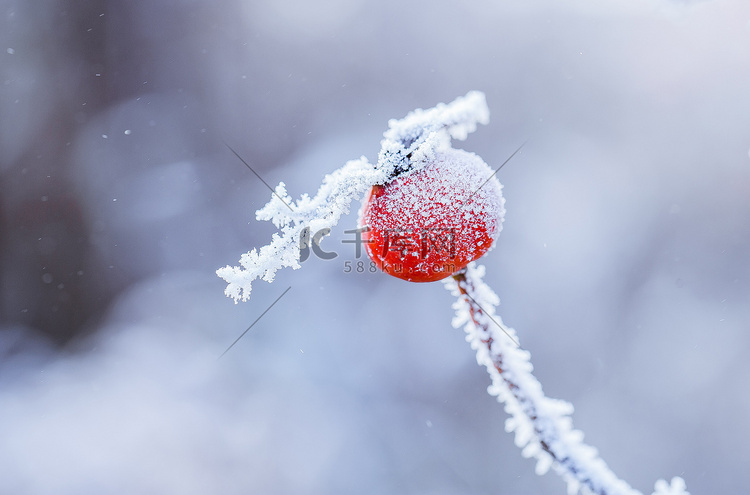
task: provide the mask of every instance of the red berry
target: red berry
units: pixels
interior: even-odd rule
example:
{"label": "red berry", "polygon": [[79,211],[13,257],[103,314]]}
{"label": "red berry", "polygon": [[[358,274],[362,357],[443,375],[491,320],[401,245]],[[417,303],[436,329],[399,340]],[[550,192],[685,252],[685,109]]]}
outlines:
{"label": "red berry", "polygon": [[374,186],[365,200],[360,222],[361,226],[366,228],[363,237],[368,255],[379,268],[390,275],[412,282],[427,282],[439,280],[451,275],[486,253],[493,245],[501,230],[505,210],[500,183],[492,176],[493,172],[477,155],[461,150],[450,148],[438,151],[417,170],[398,176],[384,186]]}

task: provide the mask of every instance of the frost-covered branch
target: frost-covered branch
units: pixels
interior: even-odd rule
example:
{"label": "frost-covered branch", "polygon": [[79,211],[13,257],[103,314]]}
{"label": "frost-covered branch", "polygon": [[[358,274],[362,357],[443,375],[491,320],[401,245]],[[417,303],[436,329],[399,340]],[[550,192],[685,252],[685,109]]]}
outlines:
{"label": "frost-covered branch", "polygon": [[[582,431],[573,429],[571,417],[574,408],[570,403],[546,397],[539,382],[533,375],[529,352],[519,347],[516,333],[512,328],[504,326],[494,308],[500,303],[497,295],[482,280],[485,268],[472,263],[466,268],[445,281],[445,285],[458,299],[454,306],[456,314],[452,324],[457,328],[463,326],[472,347],[477,353],[477,363],[486,367],[492,382],[487,391],[505,405],[505,410],[511,416],[506,421],[506,431],[515,433],[515,443],[522,451],[522,456],[537,458],[536,473],[542,475],[551,468],[567,482],[569,495],[579,493],[602,495],[642,495],[613,473],[599,456],[596,449],[584,443]],[[675,476],[670,483],[660,479],[656,484],[654,495],[689,495],[681,478]]]}
{"label": "frost-covered branch", "polygon": [[474,91],[448,104],[440,104],[428,110],[416,109],[401,120],[389,120],[389,129],[385,132],[376,167],[369,163],[365,157],[350,161],[343,167],[326,176],[316,195],[312,198],[305,194],[295,203],[288,195],[283,182],[278,185],[268,204],[255,213],[258,220],[272,221],[281,232],[274,234],[270,244],[243,254],[238,266],[226,266],[217,270],[217,274],[228,283],[224,293],[236,301],[250,298],[252,282],[259,278],[271,283],[277,271],[283,267],[300,268],[300,251],[311,243],[310,234],[333,228],[343,214],[347,214],[352,201],[361,197],[375,184],[383,184],[398,174],[410,171],[412,164],[422,162],[416,158],[428,157],[436,150],[450,145],[450,138],[464,139],[475,130],[478,123],[488,123],[489,113],[483,93]]}
{"label": "frost-covered branch", "polygon": [[484,93],[477,91],[472,91],[463,97],[458,98],[449,104],[439,104],[428,110],[416,109],[400,120],[393,119],[389,121],[389,128],[384,134],[377,166],[387,171],[389,177],[408,171],[416,164],[423,162],[422,158],[428,158],[435,150],[450,144],[450,139],[465,140],[470,132],[475,132],[478,123],[486,125],[489,121],[489,111]]}
{"label": "frost-covered branch", "polygon": [[348,213],[351,201],[363,195],[372,185],[385,179],[385,174],[373,167],[364,157],[350,161],[345,166],[326,176],[315,197],[311,198],[305,194],[295,203],[288,195],[283,182],[276,187],[269,203],[256,212],[256,219],[272,221],[275,226],[280,229],[280,233],[273,234],[271,244],[249,251],[240,257],[240,266],[228,266],[218,269],[216,273],[228,283],[224,294],[237,300],[246,301],[250,296],[252,283],[257,277],[272,283],[277,270],[284,267],[299,268],[300,251],[310,239],[302,233],[316,232],[334,227],[342,215]]}

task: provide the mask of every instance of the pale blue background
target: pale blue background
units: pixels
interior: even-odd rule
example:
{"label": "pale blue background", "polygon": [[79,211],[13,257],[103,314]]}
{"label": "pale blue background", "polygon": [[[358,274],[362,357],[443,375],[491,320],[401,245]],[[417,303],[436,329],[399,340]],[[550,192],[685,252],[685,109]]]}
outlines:
{"label": "pale blue background", "polygon": [[[563,494],[566,490],[554,473],[539,478],[502,428],[506,415],[485,390],[489,380],[451,320],[451,297],[440,284],[414,285],[380,274],[344,274],[345,261],[355,261],[353,246],[339,243],[356,224],[355,210],[322,245],[340,254],[334,261],[308,260],[300,271],[282,271],[273,285],[257,282],[251,301],[234,306],[213,271],[268,241],[274,228],[253,218],[271,194],[223,145],[228,142],[272,185],[284,180],[291,195],[315,192],[323,175],[364,154],[374,162],[388,119],[476,90],[485,91],[493,120],[460,145],[496,167],[525,140],[525,148],[500,172],[509,210],[497,248],[484,259],[506,323],[516,328],[549,395],[575,403],[575,423],[619,475],[646,493],[660,477],[684,476],[692,494],[742,493],[749,485],[747,446],[750,442],[750,221],[750,6],[743,0],[684,2],[664,0],[479,2],[161,0],[93,2],[0,0],[0,494],[238,493],[273,494]],[[290,285],[290,292],[219,362],[216,357]]]}

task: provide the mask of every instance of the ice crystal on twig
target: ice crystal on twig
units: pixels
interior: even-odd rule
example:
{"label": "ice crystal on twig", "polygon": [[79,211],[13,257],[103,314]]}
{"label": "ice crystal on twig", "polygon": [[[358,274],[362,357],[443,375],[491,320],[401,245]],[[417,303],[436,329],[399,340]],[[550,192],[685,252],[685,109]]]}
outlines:
{"label": "ice crystal on twig", "polygon": [[351,201],[366,192],[373,184],[384,180],[385,176],[363,157],[358,160],[349,161],[345,166],[326,176],[314,198],[304,195],[295,203],[288,195],[283,182],[278,185],[268,204],[256,212],[256,219],[261,220],[270,220],[281,232],[273,234],[270,244],[243,254],[240,259],[240,266],[228,266],[218,269],[216,273],[228,283],[224,293],[236,301],[249,299],[251,292],[251,284],[257,277],[272,283],[277,270],[284,267],[299,268],[301,242],[310,242],[309,238],[304,238],[303,231],[316,232],[335,226],[342,215],[348,213]]}
{"label": "ice crystal on twig", "polygon": [[[506,431],[515,433],[515,444],[522,449],[522,456],[537,458],[536,472],[541,475],[552,469],[567,482],[569,494],[581,493],[603,495],[640,495],[639,491],[632,488],[611,471],[594,448],[584,443],[582,431],[573,429],[571,417],[574,408],[570,403],[545,397],[541,385],[533,375],[529,352],[518,346],[518,337],[513,329],[504,325],[495,311],[500,299],[482,280],[485,268],[472,263],[466,268],[445,281],[445,285],[458,299],[454,306],[456,314],[452,324],[457,328],[463,326],[469,343],[476,352],[478,363],[486,368],[492,379],[487,391],[505,405],[505,410],[510,416],[506,421]],[[663,480],[657,481],[655,495],[689,495],[681,478],[674,478],[670,486]]]}
{"label": "ice crystal on twig", "polygon": [[385,183],[396,175],[410,171],[432,155],[435,151],[450,146],[450,138],[463,140],[476,129],[477,123],[488,123],[489,113],[483,93],[474,91],[448,104],[440,104],[428,110],[416,109],[402,119],[389,121],[389,129],[385,132],[376,166],[371,165],[365,157],[350,161],[343,167],[326,176],[316,195],[312,198],[305,194],[295,203],[289,196],[283,182],[276,187],[269,203],[255,213],[257,220],[271,221],[281,231],[273,235],[270,244],[243,254],[238,266],[226,266],[217,270],[217,274],[228,283],[224,293],[236,301],[250,298],[252,281],[259,278],[271,283],[277,271],[283,267],[300,268],[300,251],[311,239],[303,233],[324,231],[335,226],[342,215],[347,214],[352,201],[363,196],[372,185]]}
{"label": "ice crystal on twig", "polygon": [[683,479],[679,477],[673,477],[670,484],[663,480],[658,480],[655,484],[655,490],[653,495],[690,495],[686,489],[686,485]]}

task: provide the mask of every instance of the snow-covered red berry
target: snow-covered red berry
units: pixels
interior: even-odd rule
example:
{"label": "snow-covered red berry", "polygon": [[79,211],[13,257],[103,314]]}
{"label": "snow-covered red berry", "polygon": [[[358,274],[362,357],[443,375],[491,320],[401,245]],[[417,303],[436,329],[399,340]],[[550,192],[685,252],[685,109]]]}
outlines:
{"label": "snow-covered red berry", "polygon": [[375,185],[365,199],[360,220],[366,250],[371,259],[382,271],[407,281],[420,282],[436,281],[451,275],[482,256],[492,247],[500,232],[505,211],[501,185],[488,165],[478,155],[458,149],[446,148],[436,151],[413,171],[398,176],[383,186]]}

